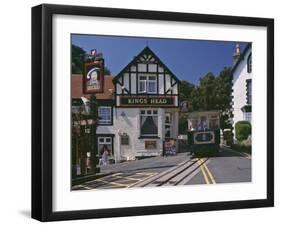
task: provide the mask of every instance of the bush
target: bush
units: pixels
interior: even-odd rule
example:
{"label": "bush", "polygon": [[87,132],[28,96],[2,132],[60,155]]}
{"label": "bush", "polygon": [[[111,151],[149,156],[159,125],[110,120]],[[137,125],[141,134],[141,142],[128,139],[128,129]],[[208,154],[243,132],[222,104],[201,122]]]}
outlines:
{"label": "bush", "polygon": [[230,146],[233,142],[233,134],[231,130],[225,130],[227,131],[223,131],[223,137],[226,142],[226,145]]}
{"label": "bush", "polygon": [[235,125],[235,135],[237,140],[241,142],[242,141],[248,139],[248,137],[251,133],[251,123],[247,121],[238,121]]}

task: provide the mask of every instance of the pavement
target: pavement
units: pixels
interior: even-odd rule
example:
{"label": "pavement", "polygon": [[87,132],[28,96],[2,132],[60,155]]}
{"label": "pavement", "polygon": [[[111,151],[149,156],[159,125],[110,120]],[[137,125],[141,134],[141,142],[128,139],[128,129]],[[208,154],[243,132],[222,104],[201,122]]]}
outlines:
{"label": "pavement", "polygon": [[139,160],[129,161],[116,164],[109,164],[104,166],[100,166],[101,173],[117,172],[132,171],[136,171],[140,170],[144,171],[148,170],[152,170],[156,172],[160,172],[164,170],[165,169],[175,166],[181,162],[185,160],[187,160],[191,158],[191,156],[186,153],[179,153],[178,155],[172,156],[163,157],[163,156],[152,157]]}
{"label": "pavement", "polygon": [[219,152],[216,156],[208,158],[192,158],[192,156],[187,153],[180,153],[175,156],[163,157],[161,156],[126,162],[101,166],[101,174],[107,174],[107,176],[83,183],[72,187],[73,190],[92,190],[99,189],[122,188],[141,187],[188,185],[201,184],[232,183],[243,182],[251,182],[251,157],[250,155],[238,152],[226,147],[221,147]]}

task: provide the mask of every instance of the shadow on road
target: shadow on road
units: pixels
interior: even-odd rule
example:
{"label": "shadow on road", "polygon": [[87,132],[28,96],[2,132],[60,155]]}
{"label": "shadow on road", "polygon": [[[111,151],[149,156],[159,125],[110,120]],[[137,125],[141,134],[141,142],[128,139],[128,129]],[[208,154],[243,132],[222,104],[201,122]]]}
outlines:
{"label": "shadow on road", "polygon": [[246,155],[245,153],[236,151],[229,148],[227,148],[221,147],[219,151],[220,152],[214,153],[210,153],[197,155],[193,155],[192,158],[196,158],[209,157],[215,157],[213,158],[218,157],[245,157]]}

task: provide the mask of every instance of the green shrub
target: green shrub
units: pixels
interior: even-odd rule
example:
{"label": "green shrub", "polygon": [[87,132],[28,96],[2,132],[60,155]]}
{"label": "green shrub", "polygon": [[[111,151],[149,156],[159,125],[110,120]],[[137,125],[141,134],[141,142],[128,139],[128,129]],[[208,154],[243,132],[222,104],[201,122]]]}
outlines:
{"label": "green shrub", "polygon": [[228,131],[223,131],[223,137],[226,142],[227,143],[225,144],[230,146],[233,142],[233,132],[230,130],[226,130]]}
{"label": "green shrub", "polygon": [[241,142],[241,141],[246,140],[251,133],[251,123],[247,121],[238,121],[235,125],[235,135],[237,140]]}

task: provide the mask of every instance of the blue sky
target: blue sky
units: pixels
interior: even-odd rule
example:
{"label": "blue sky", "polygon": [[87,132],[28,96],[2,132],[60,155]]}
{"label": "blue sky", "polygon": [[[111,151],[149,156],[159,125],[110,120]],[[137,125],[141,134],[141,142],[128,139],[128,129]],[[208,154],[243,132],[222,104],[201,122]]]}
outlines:
{"label": "blue sky", "polygon": [[239,43],[242,52],[247,43],[233,41],[211,41],[199,40],[177,39],[152,38],[140,37],[127,37],[113,36],[91,35],[84,35],[72,34],[72,43],[84,49],[89,54],[91,49],[97,49],[97,51],[102,53],[105,60],[105,64],[110,70],[113,76],[117,74],[137,55],[148,45],[149,47],[162,61],[180,80],[186,80],[194,84],[199,84],[199,78],[212,71],[216,76],[224,67],[233,66],[233,55],[236,43]]}

